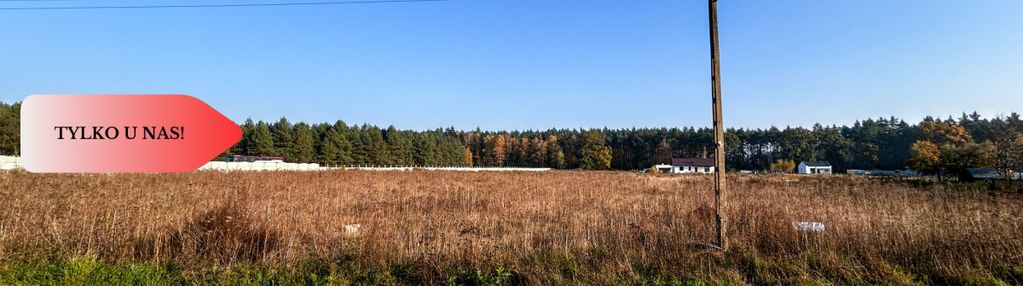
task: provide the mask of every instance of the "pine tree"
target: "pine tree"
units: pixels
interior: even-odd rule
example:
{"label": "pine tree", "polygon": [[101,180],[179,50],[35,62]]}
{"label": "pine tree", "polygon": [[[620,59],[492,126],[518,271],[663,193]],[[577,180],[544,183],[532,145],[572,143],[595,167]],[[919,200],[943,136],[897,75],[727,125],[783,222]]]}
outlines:
{"label": "pine tree", "polygon": [[307,123],[297,123],[294,128],[294,140],[292,144],[293,151],[292,154],[292,162],[305,163],[312,162],[314,154],[314,139],[312,131]]}
{"label": "pine tree", "polygon": [[661,139],[656,148],[654,159],[652,163],[658,164],[662,164],[662,163],[666,164],[671,162],[672,150],[671,144],[665,139]]}
{"label": "pine tree", "polygon": [[344,122],[339,120],[333,126],[329,126],[327,130],[323,133],[321,141],[321,160],[327,164],[336,165],[347,165],[353,162],[351,150],[351,145],[347,137],[347,133],[348,129]]}
{"label": "pine tree", "polygon": [[277,153],[275,150],[272,133],[268,125],[264,121],[259,121],[256,125],[251,138],[250,144],[251,151],[250,155],[271,155]]}
{"label": "pine tree", "polygon": [[351,128],[346,132],[346,136],[351,146],[351,163],[356,165],[369,163],[369,155],[367,149],[368,149],[364,144],[362,137],[362,131],[357,127]]}
{"label": "pine tree", "polygon": [[390,161],[389,157],[390,157],[386,142],[383,137],[382,129],[381,130],[375,126],[370,126],[364,129],[362,138],[364,146],[368,155],[368,164],[381,165],[385,165]]}
{"label": "pine tree", "polygon": [[0,103],[0,155],[20,155],[20,103],[11,104],[11,105]]}
{"label": "pine tree", "polygon": [[404,166],[411,165],[414,161],[412,156],[413,150],[413,145],[408,133],[397,130],[393,125],[388,127],[384,134],[384,138],[386,142],[388,151],[388,165],[399,165]]}
{"label": "pine tree", "polygon": [[294,150],[292,146],[294,141],[293,134],[293,127],[285,117],[283,117],[271,127],[273,143],[275,152],[271,155],[284,157],[285,161],[292,162],[294,161]]}
{"label": "pine tree", "polygon": [[433,166],[437,164],[436,155],[436,142],[430,138],[429,133],[419,133],[414,139],[414,152],[413,156],[416,165],[425,166]]}
{"label": "pine tree", "polygon": [[330,124],[324,123],[319,123],[311,126],[314,144],[314,149],[313,162],[321,164],[337,164],[332,162],[327,162],[326,156],[324,154],[325,139],[327,135],[331,128]]}
{"label": "pine tree", "polygon": [[256,144],[252,140],[253,134],[256,128],[255,124],[251,118],[249,118],[241,125],[242,133],[242,138],[238,144],[235,145],[239,148],[235,154],[248,155],[252,155],[254,154],[253,150]]}

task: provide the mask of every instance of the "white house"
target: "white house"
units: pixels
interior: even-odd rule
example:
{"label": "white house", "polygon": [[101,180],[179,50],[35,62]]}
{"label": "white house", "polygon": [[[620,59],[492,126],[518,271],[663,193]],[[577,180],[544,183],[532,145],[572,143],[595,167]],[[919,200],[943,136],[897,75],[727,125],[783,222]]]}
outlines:
{"label": "white house", "polygon": [[666,167],[670,167],[666,173],[695,173],[710,174],[714,172],[715,169],[714,158],[672,158],[671,165],[657,165],[656,168],[663,172],[662,168]]}
{"label": "white house", "polygon": [[799,174],[832,174],[832,166],[828,162],[824,161],[804,161],[799,164],[797,169]]}

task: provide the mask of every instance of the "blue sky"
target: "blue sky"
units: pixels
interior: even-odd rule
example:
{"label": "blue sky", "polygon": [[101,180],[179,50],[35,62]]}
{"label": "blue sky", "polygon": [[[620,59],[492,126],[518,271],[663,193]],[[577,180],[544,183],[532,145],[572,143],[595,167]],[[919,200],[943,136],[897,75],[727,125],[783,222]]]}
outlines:
{"label": "blue sky", "polygon": [[[238,122],[246,118],[274,120],[283,115],[294,121],[320,122],[337,120],[417,130],[451,126],[461,129],[531,129],[591,127],[673,127],[710,125],[709,67],[706,1],[674,0],[457,0],[425,3],[251,8],[45,11],[0,11],[0,101],[19,101],[31,94],[183,93],[198,97]],[[975,110],[988,117],[1023,111],[1023,27],[1023,0],[860,0],[854,1],[720,0],[719,9],[726,126],[759,128],[775,125],[850,124],[857,119],[896,116],[914,122],[927,115],[947,116]],[[261,2],[257,0],[114,0],[29,3],[0,3],[4,6],[160,3]]]}

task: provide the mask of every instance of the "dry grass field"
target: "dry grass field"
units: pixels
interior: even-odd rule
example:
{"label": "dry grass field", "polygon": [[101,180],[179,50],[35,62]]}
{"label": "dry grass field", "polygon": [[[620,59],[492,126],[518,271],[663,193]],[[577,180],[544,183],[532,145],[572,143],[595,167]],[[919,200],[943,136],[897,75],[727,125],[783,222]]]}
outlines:
{"label": "dry grass field", "polygon": [[[653,175],[618,172],[473,173],[421,171],[405,172],[338,171],[320,172],[216,173],[105,175],[0,173],[0,283],[36,283],[162,281],[169,283],[446,284],[1023,284],[1023,195],[985,190],[984,185],[935,185],[850,177],[730,176],[729,208],[731,249],[725,253],[707,246],[714,238],[711,177]],[[827,225],[822,233],[797,232],[793,221],[817,221]]]}

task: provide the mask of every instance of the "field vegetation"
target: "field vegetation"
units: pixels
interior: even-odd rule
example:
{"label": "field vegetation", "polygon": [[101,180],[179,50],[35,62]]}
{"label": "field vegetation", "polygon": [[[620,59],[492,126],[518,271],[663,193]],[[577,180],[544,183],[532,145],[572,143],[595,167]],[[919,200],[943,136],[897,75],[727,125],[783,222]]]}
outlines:
{"label": "field vegetation", "polygon": [[[482,285],[521,284],[966,284],[1023,284],[1023,197],[1019,193],[988,190],[987,184],[949,184],[845,177],[775,176],[731,176],[728,195],[731,248],[724,253],[710,246],[714,238],[711,177],[605,172],[558,171],[541,173],[505,173],[332,171],[302,172],[147,174],[112,175],[0,173],[0,284],[212,284],[459,284]],[[798,221],[824,222],[824,232],[797,232],[792,223]]]}

